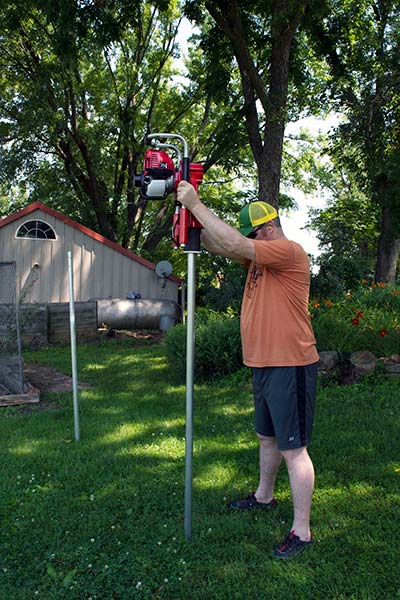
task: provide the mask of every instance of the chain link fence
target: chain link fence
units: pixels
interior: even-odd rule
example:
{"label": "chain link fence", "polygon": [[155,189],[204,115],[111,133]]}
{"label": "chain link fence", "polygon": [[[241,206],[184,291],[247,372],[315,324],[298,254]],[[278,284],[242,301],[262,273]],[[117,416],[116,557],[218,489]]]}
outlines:
{"label": "chain link fence", "polygon": [[11,262],[0,262],[0,396],[12,394],[24,394],[24,385],[19,318],[19,301],[17,293],[17,281],[16,264],[14,260]]}

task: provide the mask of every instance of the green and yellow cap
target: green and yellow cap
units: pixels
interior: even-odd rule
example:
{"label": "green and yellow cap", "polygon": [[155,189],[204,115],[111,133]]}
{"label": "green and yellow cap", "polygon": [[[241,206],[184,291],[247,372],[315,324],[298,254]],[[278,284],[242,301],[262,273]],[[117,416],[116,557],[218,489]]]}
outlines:
{"label": "green and yellow cap", "polygon": [[255,201],[243,207],[240,212],[239,217],[239,230],[241,234],[247,237],[252,231],[256,227],[274,219],[278,216],[276,209],[271,205],[262,201]]}

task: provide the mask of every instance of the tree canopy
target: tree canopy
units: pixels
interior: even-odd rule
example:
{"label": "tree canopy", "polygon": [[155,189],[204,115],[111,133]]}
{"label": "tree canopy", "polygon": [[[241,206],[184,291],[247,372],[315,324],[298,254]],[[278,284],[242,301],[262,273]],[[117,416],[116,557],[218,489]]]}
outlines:
{"label": "tree canopy", "polygon": [[334,105],[347,117],[336,131],[336,147],[348,148],[343,153],[336,152],[336,163],[345,167],[357,181],[359,187],[366,195],[370,206],[369,212],[372,216],[378,206],[380,214],[378,250],[375,277],[377,281],[394,281],[400,249],[400,202],[398,193],[400,172],[399,102],[400,86],[400,21],[398,5],[394,0],[366,0],[359,2],[352,0],[340,1],[332,0],[325,5],[324,13],[310,23],[310,38],[318,55],[325,59],[330,68],[330,76],[326,86]]}
{"label": "tree canopy", "polygon": [[[156,260],[169,254],[169,232],[174,201],[172,196],[162,203],[146,201],[134,186],[134,174],[141,171],[147,133],[161,130],[180,133],[189,140],[192,160],[202,161],[206,174],[201,193],[206,202],[225,218],[233,218],[245,201],[259,197],[282,209],[289,200],[283,192],[282,179],[312,193],[317,185],[329,189],[332,197],[325,211],[312,215],[312,226],[318,231],[322,244],[334,253],[376,256],[376,280],[394,281],[400,248],[399,152],[400,19],[395,0],[326,0],[317,3],[313,0],[221,0],[144,0],[137,2],[118,0],[8,0],[0,6],[0,128],[1,146],[0,209],[3,213],[38,198],[115,241]],[[285,141],[285,124],[305,114],[322,115],[335,109],[344,119],[324,148],[331,161],[329,167],[314,154],[314,144],[302,134],[295,153],[290,140]],[[183,13],[196,25],[183,78],[176,61],[179,56],[177,36]]]}
{"label": "tree canopy", "polygon": [[[177,33],[181,18],[177,2],[98,2],[17,0],[0,8],[0,23],[3,35],[0,41],[0,55],[2,99],[0,104],[2,145],[2,183],[15,182],[29,190],[29,200],[46,198],[46,202],[98,231],[107,237],[133,249],[143,248],[152,251],[169,229],[174,200],[150,205],[134,189],[134,174],[141,171],[146,135],[152,131],[178,131],[189,138],[193,144],[192,155],[203,159],[206,171],[219,161],[229,169],[230,148],[235,146],[227,141],[230,130],[238,128],[235,121],[235,99],[226,101],[223,112],[210,93],[204,93],[201,57],[193,57],[192,77],[185,87],[176,83],[176,69],[173,59],[177,52]],[[219,126],[223,120],[226,125],[222,133]]]}

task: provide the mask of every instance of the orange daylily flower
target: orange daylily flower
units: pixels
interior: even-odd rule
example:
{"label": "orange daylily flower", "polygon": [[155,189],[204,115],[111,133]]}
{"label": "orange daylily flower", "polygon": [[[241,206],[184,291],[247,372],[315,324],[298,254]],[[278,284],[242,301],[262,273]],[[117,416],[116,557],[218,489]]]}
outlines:
{"label": "orange daylily flower", "polygon": [[351,324],[355,326],[359,324],[359,319],[357,318],[353,318],[351,322],[353,323]]}
{"label": "orange daylily flower", "polygon": [[324,302],[325,306],[330,307],[334,306],[334,304],[331,300],[327,300]]}
{"label": "orange daylily flower", "polygon": [[383,329],[379,331],[379,335],[382,337],[384,337],[388,334],[388,330],[384,329]]}

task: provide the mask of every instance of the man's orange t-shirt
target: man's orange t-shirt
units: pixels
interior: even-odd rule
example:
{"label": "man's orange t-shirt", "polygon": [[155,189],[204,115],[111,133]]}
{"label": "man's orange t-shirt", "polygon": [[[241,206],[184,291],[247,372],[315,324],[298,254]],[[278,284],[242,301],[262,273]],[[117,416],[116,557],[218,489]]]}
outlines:
{"label": "man's orange t-shirt", "polygon": [[271,241],[254,240],[256,255],[256,261],[250,264],[243,296],[241,315],[241,327],[243,359],[245,365],[253,367],[286,366],[301,366],[317,362],[319,358],[316,348],[316,343],[308,312],[308,306],[310,275],[310,268],[308,256],[300,245],[285,238]]}

